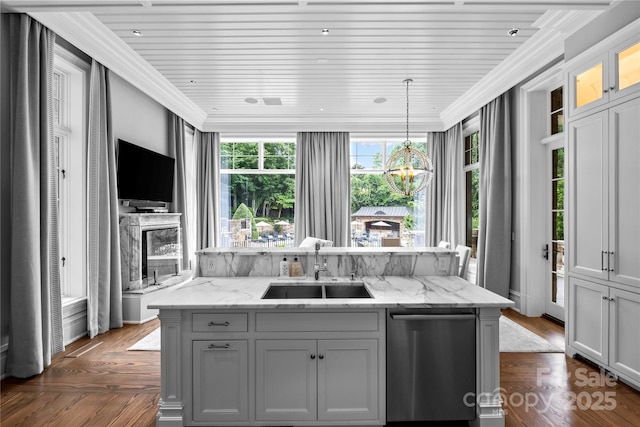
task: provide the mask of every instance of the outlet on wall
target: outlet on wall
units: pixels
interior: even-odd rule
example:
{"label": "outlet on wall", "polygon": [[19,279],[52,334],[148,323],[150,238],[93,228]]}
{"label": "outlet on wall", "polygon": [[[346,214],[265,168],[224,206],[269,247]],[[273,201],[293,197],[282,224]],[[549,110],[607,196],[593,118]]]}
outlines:
{"label": "outlet on wall", "polygon": [[450,263],[450,258],[438,258],[438,269],[441,271],[448,271]]}
{"label": "outlet on wall", "polygon": [[216,264],[215,262],[215,258],[213,257],[207,257],[207,263],[206,261],[207,270],[210,271],[214,269]]}

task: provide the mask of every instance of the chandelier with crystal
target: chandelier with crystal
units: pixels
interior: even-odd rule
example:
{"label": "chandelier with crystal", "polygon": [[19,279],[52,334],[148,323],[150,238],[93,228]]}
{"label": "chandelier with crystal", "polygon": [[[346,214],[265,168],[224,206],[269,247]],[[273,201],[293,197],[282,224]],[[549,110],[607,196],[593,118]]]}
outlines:
{"label": "chandelier with crystal", "polygon": [[406,103],[407,109],[406,132],[406,139],[403,144],[403,148],[397,151],[391,155],[387,163],[384,173],[385,178],[391,190],[405,196],[410,196],[423,190],[430,184],[433,176],[433,168],[432,163],[427,155],[413,148],[409,136],[409,84],[414,80],[410,79],[406,79],[402,82],[406,84]]}

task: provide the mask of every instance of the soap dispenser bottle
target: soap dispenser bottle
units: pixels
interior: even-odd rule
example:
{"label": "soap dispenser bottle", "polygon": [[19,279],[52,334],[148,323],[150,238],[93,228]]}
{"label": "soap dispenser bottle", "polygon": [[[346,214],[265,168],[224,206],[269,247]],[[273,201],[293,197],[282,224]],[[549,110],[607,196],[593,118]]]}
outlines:
{"label": "soap dispenser bottle", "polygon": [[303,275],[302,265],[297,256],[296,256],[290,266],[290,276],[293,277],[302,277]]}
{"label": "soap dispenser bottle", "polygon": [[287,260],[286,255],[280,263],[280,277],[288,277],[291,275],[289,274],[290,268],[290,264]]}

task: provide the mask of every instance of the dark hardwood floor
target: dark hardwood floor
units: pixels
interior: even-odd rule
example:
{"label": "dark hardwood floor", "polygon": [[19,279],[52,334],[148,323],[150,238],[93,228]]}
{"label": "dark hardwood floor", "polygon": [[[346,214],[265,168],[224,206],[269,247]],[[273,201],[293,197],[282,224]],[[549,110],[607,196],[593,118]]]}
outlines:
{"label": "dark hardwood floor", "polygon": [[[155,320],[142,325],[127,325],[121,329],[111,331],[92,340],[84,338],[68,346],[65,352],[55,356],[52,365],[41,375],[25,380],[7,378],[1,382],[0,426],[58,426],[65,427],[88,426],[134,426],[149,427],[154,425],[160,390],[160,357],[158,352],[140,351],[127,351],[127,348],[159,325],[159,321]],[[607,378],[595,367],[582,361],[569,358],[561,353],[500,353],[501,383],[507,426],[590,426],[640,427],[640,393],[620,382]],[[555,343],[564,344],[564,333],[561,326],[542,318],[527,318],[507,309],[504,315]]]}

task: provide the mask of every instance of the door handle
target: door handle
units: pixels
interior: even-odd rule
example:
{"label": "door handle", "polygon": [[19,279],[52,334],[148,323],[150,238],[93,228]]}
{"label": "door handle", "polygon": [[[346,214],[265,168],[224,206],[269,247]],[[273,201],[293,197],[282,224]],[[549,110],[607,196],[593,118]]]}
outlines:
{"label": "door handle", "polygon": [[611,261],[611,257],[615,254],[613,253],[615,252],[611,251],[609,252],[608,253],[607,260],[608,268],[609,266],[608,271],[612,272],[616,269],[612,268],[611,269],[611,265],[613,264]]}
{"label": "door handle", "polygon": [[544,259],[548,260],[549,258],[549,246],[550,245],[546,244],[544,249],[543,250],[543,255],[542,255]]}
{"label": "door handle", "polygon": [[[603,271],[607,271],[609,267],[605,268],[604,263],[604,255],[609,253],[606,251],[601,251],[601,270]],[[607,261],[608,263],[608,260]]]}

